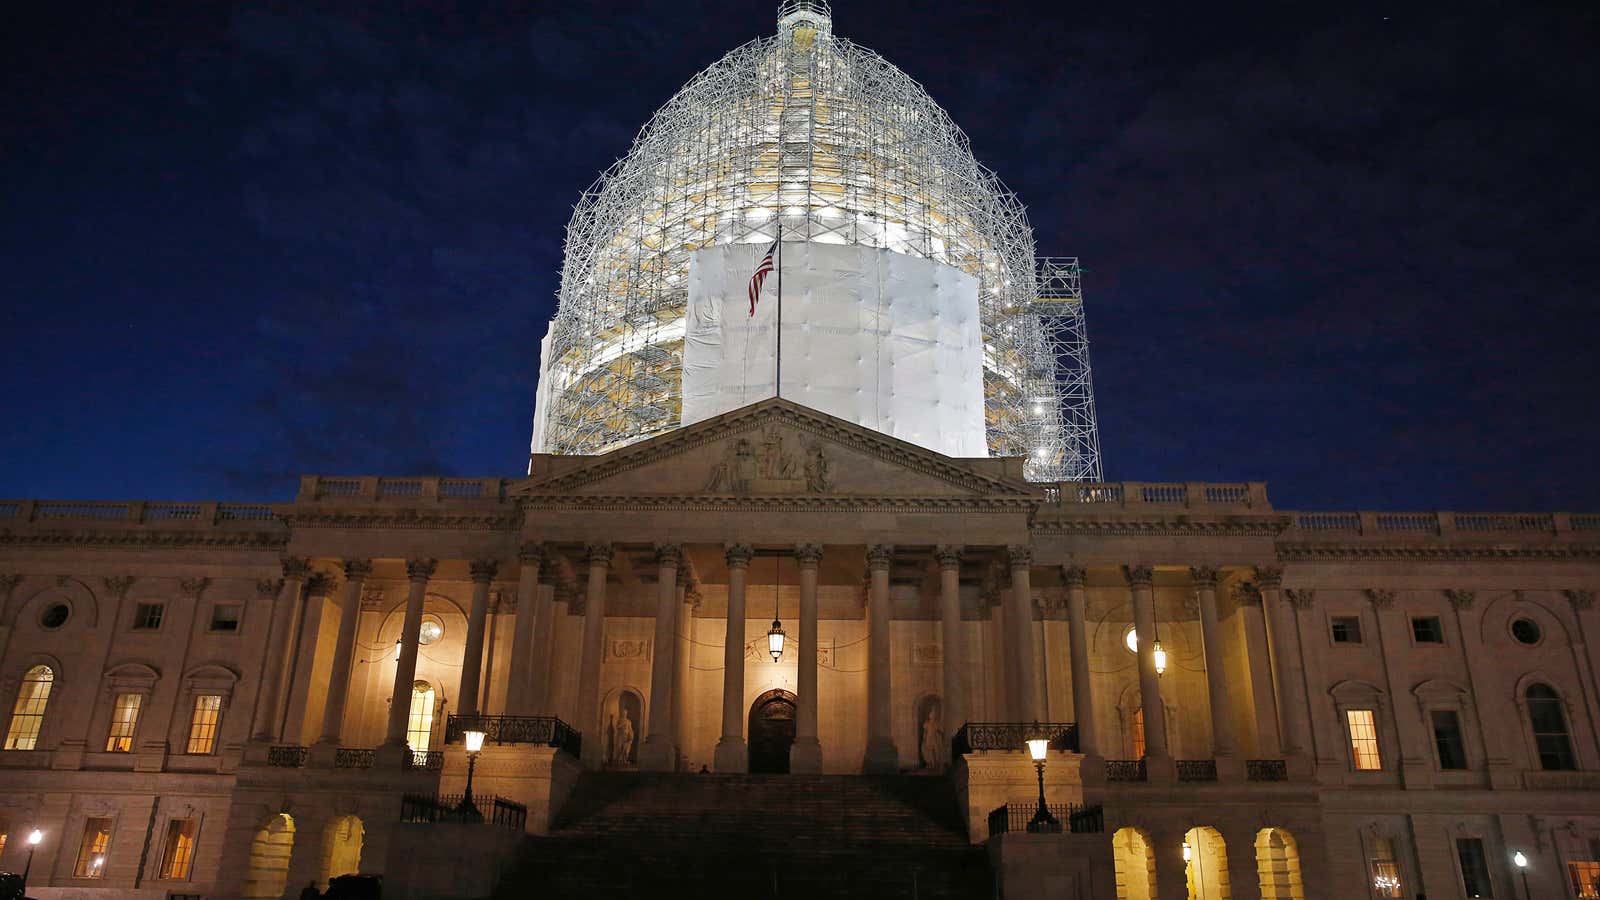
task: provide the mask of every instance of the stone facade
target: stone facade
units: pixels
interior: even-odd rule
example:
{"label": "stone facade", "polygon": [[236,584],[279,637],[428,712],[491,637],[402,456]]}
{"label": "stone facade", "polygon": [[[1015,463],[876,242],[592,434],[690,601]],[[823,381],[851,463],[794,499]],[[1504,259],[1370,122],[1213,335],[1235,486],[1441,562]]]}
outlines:
{"label": "stone facade", "polygon": [[[1110,859],[1119,896],[1251,897],[1462,896],[1479,876],[1500,896],[1520,896],[1510,853],[1524,852],[1534,897],[1574,896],[1569,872],[1586,872],[1600,838],[1599,515],[1296,513],[1272,509],[1263,484],[1027,484],[1015,459],[951,459],[775,399],[598,457],[535,457],[526,479],[305,478],[294,502],[274,505],[0,502],[0,697],[8,741],[0,756],[0,869],[22,870],[32,828],[45,835],[31,859],[31,896],[281,896],[343,871],[389,872],[397,896],[420,896],[417,854],[446,846],[399,824],[401,794],[461,790],[467,759],[444,735],[449,715],[556,716],[582,733],[582,766],[737,772],[752,763],[751,709],[776,698],[793,708],[793,771],[923,771],[957,780],[974,842],[988,839],[988,812],[1003,803],[1033,803],[1035,768],[1015,749],[981,750],[950,760],[958,723],[1076,723],[1075,740],[1049,756],[1044,775],[1050,802],[1100,804],[1106,831],[1062,839],[1098,847],[1083,868],[1044,837],[1011,835],[990,847],[1007,879],[1109,895]],[[528,831],[543,832],[577,777],[579,761],[555,747],[506,743],[477,759],[474,790],[526,806]],[[774,617],[787,637],[779,660],[767,652]]]}

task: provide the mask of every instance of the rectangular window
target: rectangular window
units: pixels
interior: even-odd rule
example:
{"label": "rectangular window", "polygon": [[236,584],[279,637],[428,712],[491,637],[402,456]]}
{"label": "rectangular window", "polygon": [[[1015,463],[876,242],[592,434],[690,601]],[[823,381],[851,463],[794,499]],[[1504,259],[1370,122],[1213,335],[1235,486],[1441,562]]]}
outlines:
{"label": "rectangular window", "polygon": [[1489,898],[1494,896],[1482,840],[1475,838],[1461,838],[1456,841],[1457,853],[1465,896],[1469,898]]}
{"label": "rectangular window", "polygon": [[214,751],[217,728],[219,723],[222,700],[221,695],[199,695],[195,699],[186,754],[210,754]]}
{"label": "rectangular window", "polygon": [[213,607],[210,630],[214,632],[238,632],[242,611],[242,606],[238,604],[219,604]]}
{"label": "rectangular window", "polygon": [[1436,616],[1419,616],[1411,619],[1414,644],[1444,644],[1443,628],[1440,618]]}
{"label": "rectangular window", "polygon": [[74,871],[75,876],[79,878],[99,878],[103,876],[112,828],[112,817],[91,817],[86,820]]}
{"label": "rectangular window", "polygon": [[1336,616],[1331,619],[1331,631],[1333,644],[1362,644],[1362,638],[1360,618],[1356,616]]}
{"label": "rectangular window", "polygon": [[1600,861],[1592,860],[1575,860],[1568,863],[1569,875],[1574,896],[1582,900],[1600,900]]}
{"label": "rectangular window", "polygon": [[1369,867],[1372,879],[1374,896],[1378,898],[1402,898],[1404,893],[1392,838],[1376,837],[1372,840],[1369,856]]}
{"label": "rectangular window", "polygon": [[1433,710],[1430,715],[1439,765],[1442,770],[1459,770],[1467,768],[1464,744],[1458,713],[1453,710]]}
{"label": "rectangular window", "polygon": [[1358,770],[1378,770],[1382,768],[1379,750],[1374,711],[1369,709],[1351,709],[1346,711],[1347,724],[1354,768]]}
{"label": "rectangular window", "polygon": [[164,603],[154,602],[156,603],[140,603],[136,606],[133,626],[134,630],[158,630],[164,617]]}
{"label": "rectangular window", "polygon": [[189,880],[194,851],[195,835],[195,823],[193,819],[186,818],[170,820],[160,868],[160,879]]}
{"label": "rectangular window", "polygon": [[142,704],[142,695],[135,693],[122,693],[117,695],[106,746],[106,752],[131,752],[136,727]]}

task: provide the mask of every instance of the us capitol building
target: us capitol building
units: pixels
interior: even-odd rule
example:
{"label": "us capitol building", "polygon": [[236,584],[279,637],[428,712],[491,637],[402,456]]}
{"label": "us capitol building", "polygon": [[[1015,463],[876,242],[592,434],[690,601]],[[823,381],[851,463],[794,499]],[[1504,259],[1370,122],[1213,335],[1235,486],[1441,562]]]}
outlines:
{"label": "us capitol building", "polygon": [[[379,874],[388,897],[576,896],[753,877],[751,896],[971,896],[1105,898],[1596,898],[1600,867],[1600,514],[1276,510],[1263,483],[1103,482],[1076,261],[1037,257],[1025,213],[921,87],[877,55],[837,36],[819,0],[786,0],[775,33],[732,51],[677,93],[579,203],[569,231],[557,313],[543,342],[530,466],[518,478],[304,476],[291,503],[0,501],[0,871],[27,872],[29,897],[279,898],[348,873]],[[777,269],[753,292],[751,278],[770,249]]]}

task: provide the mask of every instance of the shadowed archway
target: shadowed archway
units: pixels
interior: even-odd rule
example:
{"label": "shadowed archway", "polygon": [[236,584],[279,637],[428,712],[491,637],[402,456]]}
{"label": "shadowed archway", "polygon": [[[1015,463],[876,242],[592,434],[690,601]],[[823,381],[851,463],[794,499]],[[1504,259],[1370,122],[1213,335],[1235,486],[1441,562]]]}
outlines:
{"label": "shadowed archway", "polygon": [[790,749],[795,739],[796,696],[788,691],[776,689],[761,694],[753,703],[750,709],[748,726],[749,744],[749,772],[788,774]]}

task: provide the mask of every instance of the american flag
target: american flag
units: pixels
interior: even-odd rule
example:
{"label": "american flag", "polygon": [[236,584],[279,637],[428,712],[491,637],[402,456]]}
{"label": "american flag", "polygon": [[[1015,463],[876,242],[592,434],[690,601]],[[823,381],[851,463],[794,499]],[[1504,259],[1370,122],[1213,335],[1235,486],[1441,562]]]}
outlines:
{"label": "american flag", "polygon": [[753,318],[757,301],[765,279],[774,270],[774,255],[778,248],[778,242],[774,241],[756,268],[750,280],[748,288],[748,295],[750,304],[749,315]]}

